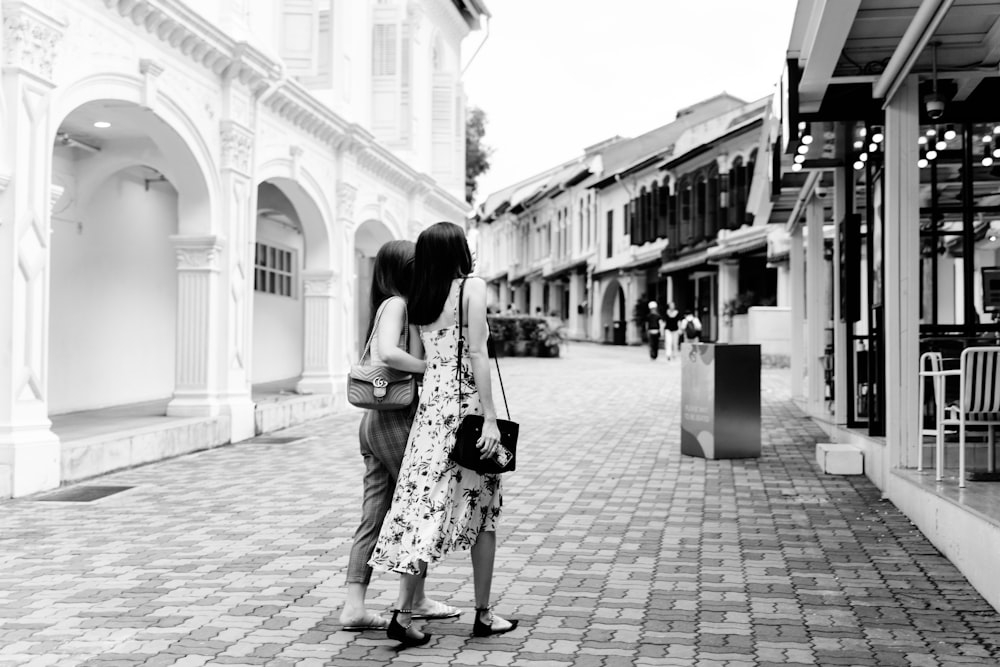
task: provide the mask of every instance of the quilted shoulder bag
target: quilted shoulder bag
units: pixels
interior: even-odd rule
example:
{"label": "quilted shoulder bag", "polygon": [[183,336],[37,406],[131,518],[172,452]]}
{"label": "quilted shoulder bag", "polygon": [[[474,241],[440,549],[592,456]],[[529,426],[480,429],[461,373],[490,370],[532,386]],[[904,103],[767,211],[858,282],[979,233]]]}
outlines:
{"label": "quilted shoulder bag", "polygon": [[[396,369],[383,365],[372,365],[371,360],[371,344],[377,332],[382,314],[389,298],[380,305],[371,332],[359,363],[352,366],[348,375],[347,386],[347,401],[357,407],[374,410],[401,410],[409,407],[415,399],[417,392],[416,381],[412,373]],[[409,332],[407,317],[404,309],[403,337],[403,347],[408,350]]]}
{"label": "quilted shoulder bag", "polygon": [[[500,449],[497,456],[487,459],[481,459],[481,452],[476,446],[482,434],[484,419],[483,415],[466,415],[461,418],[456,434],[456,442],[449,455],[450,459],[463,467],[481,474],[499,474],[516,470],[516,449],[519,432],[519,423],[511,421],[498,361],[494,356],[507,419],[497,419],[497,425],[501,435]],[[461,377],[463,350],[465,343],[463,328],[463,299],[465,280],[463,279],[459,292],[458,347],[456,377],[458,384],[458,396],[460,413],[464,400]]]}

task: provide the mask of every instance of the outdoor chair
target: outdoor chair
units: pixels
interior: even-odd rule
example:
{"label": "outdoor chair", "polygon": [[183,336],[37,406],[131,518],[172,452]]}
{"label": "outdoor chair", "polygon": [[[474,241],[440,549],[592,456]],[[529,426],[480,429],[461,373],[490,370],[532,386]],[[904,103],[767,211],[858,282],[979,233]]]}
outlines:
{"label": "outdoor chair", "polygon": [[[919,436],[917,471],[923,471],[923,436],[934,435],[936,448],[935,454],[936,468],[936,479],[940,480],[942,476],[941,463],[943,459],[942,453],[943,441],[944,393],[943,358],[940,352],[934,351],[920,354],[919,377],[919,401],[920,411],[918,432]],[[934,404],[934,429],[925,428],[926,393],[926,384],[928,379],[932,381]]]}
{"label": "outdoor chair", "polygon": [[942,379],[942,391],[944,376],[958,376],[960,384],[959,404],[945,407],[944,414],[937,421],[936,446],[935,456],[938,481],[942,477],[944,426],[957,426],[959,434],[959,487],[966,487],[966,428],[970,426],[987,426],[987,442],[988,464],[991,471],[995,470],[995,459],[993,426],[1000,426],[1000,346],[985,347],[970,347],[962,350],[959,370],[939,371],[936,376]]}

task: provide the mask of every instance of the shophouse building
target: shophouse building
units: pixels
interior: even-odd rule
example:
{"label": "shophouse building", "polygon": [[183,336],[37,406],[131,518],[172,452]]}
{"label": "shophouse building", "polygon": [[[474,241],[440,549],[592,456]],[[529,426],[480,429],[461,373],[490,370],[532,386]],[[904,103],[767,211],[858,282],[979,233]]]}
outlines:
{"label": "shophouse building", "polygon": [[520,313],[540,311],[563,318],[572,337],[618,344],[640,343],[645,333],[639,322],[649,299],[698,312],[706,327],[706,338],[745,342],[752,334],[746,325],[734,332],[731,308],[739,304],[742,316],[751,305],[777,308],[777,270],[767,266],[768,209],[757,226],[747,204],[769,99],[748,103],[725,93],[680,110],[675,121],[632,139],[617,137],[587,148],[581,156],[487,196],[476,219],[483,249],[483,274],[492,284],[495,301],[502,311],[510,301]]}
{"label": "shophouse building", "polygon": [[[1000,96],[1000,3],[939,0],[888,5],[871,0],[798,4],[778,101],[782,131],[769,150],[774,198],[795,199],[784,220],[792,285],[793,390],[835,441],[855,444],[864,454],[864,472],[924,533],[993,605],[1000,608],[1000,585],[994,573],[1000,546],[1000,507],[989,472],[994,463],[995,427],[971,429],[962,448],[954,424],[942,427],[942,471],[937,471],[936,439],[943,416],[965,414],[982,421],[1000,422],[1000,375],[986,348],[1000,346],[1000,171],[1000,119],[995,103]],[[961,374],[961,354],[977,350],[984,362]],[[926,361],[928,375],[918,375],[924,353],[938,353],[943,374]],[[968,477],[960,473],[959,459],[964,448]]]}
{"label": "shophouse building", "polygon": [[488,14],[481,0],[255,0],[52,2],[44,0],[2,0],[0,44],[0,309],[9,315],[0,322],[0,497],[20,496],[125,466],[250,437],[338,407],[345,376],[368,318],[367,295],[373,254],[386,239],[413,238],[427,223],[464,219],[464,101],[460,77],[460,43]]}

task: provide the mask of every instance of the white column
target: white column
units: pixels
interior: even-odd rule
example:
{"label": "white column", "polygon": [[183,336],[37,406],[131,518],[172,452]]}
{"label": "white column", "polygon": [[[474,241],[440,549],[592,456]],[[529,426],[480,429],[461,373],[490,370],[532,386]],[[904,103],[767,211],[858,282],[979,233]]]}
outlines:
{"label": "white column", "polygon": [[[343,268],[339,285],[340,301],[339,309],[330,325],[334,348],[333,366],[332,371],[338,379],[334,385],[345,390],[344,384],[351,365],[356,362],[361,344],[358,340],[358,311],[356,302],[357,266],[356,262],[354,208],[357,197],[357,188],[352,184],[340,179],[336,185],[337,201],[337,223],[334,228],[341,233],[341,244],[340,261]],[[343,171],[342,163],[338,170]]]}
{"label": "white column", "polygon": [[805,351],[804,329],[805,307],[805,262],[803,244],[802,226],[797,224],[790,234],[789,268],[790,276],[790,312],[791,334],[791,376],[790,389],[793,397],[801,397],[803,393],[803,384],[805,369]]}
{"label": "white column", "polygon": [[828,293],[826,288],[827,276],[826,263],[824,259],[824,239],[823,228],[825,215],[823,201],[813,196],[806,207],[807,229],[806,270],[806,340],[805,344],[806,358],[805,371],[808,379],[807,392],[808,401],[811,413],[817,415],[826,413],[823,363],[821,359],[825,352],[825,329],[828,322]]}
{"label": "white column", "polygon": [[580,307],[583,303],[584,299],[585,282],[586,276],[582,273],[575,272],[570,275],[569,290],[569,316],[567,326],[567,334],[570,338],[577,339],[586,339],[586,334],[585,327],[586,313],[580,313]]}
{"label": "white column", "polygon": [[919,351],[919,225],[915,224],[919,217],[919,177],[916,152],[919,127],[918,83],[915,77],[909,77],[886,106],[885,177],[884,297],[885,317],[885,369],[886,438],[889,461],[892,466],[915,467],[920,438],[917,423],[919,413],[917,380]]}
{"label": "white column", "polygon": [[[222,213],[226,233],[231,242],[223,249],[221,263],[226,270],[220,274],[222,311],[218,344],[223,350],[216,361],[222,365],[218,370],[221,381],[217,398],[224,413],[230,416],[230,442],[239,442],[255,435],[255,410],[252,398],[249,368],[253,314],[253,268],[252,241],[255,237],[256,215],[256,191],[252,178],[253,133],[244,123],[246,117],[236,119],[223,121],[220,130],[222,153],[221,167]],[[227,107],[238,107],[234,103],[242,94],[231,82],[226,89]]]}
{"label": "white column", "polygon": [[791,272],[789,262],[785,261],[778,265],[777,270],[777,286],[776,305],[779,307],[788,307],[791,301],[790,276]]}
{"label": "white column", "polygon": [[48,99],[53,86],[52,77],[53,59],[64,25],[25,3],[4,2],[0,53],[5,54],[0,91],[0,314],[0,418],[0,498],[22,496],[60,485],[61,444],[51,430],[47,404],[48,384],[48,320],[50,264],[50,167],[52,152]]}
{"label": "white column", "polygon": [[174,395],[166,410],[169,416],[215,416],[221,412],[217,396],[219,356],[225,352],[218,347],[219,320],[222,314],[216,299],[222,260],[222,240],[216,236],[172,236],[178,259],[178,288],[177,341]]}
{"label": "white column", "polygon": [[335,273],[331,271],[316,271],[303,273],[304,321],[304,368],[302,376],[297,386],[298,393],[309,394],[315,393],[334,394],[339,387],[334,370],[334,354],[332,326],[336,318],[336,309]]}
{"label": "white column", "polygon": [[738,283],[739,265],[738,260],[728,259],[722,261],[718,266],[718,300],[720,311],[719,343],[732,342],[733,334],[731,320],[727,323],[727,319],[723,315],[728,301],[736,298],[738,294]]}
{"label": "white column", "polygon": [[543,307],[543,299],[544,281],[540,278],[532,280],[529,284],[530,295],[529,298],[529,306],[530,310],[525,310],[526,314],[534,315],[536,308]]}
{"label": "white column", "polygon": [[[846,324],[842,322],[840,274],[841,270],[840,257],[841,253],[840,234],[835,232],[833,242],[833,274],[832,287],[834,364],[834,421],[839,424],[846,424],[848,417],[847,392],[847,366],[849,358],[848,353]],[[853,177],[846,175],[841,168],[834,172],[833,218],[835,225],[844,224],[846,196],[853,184]]]}

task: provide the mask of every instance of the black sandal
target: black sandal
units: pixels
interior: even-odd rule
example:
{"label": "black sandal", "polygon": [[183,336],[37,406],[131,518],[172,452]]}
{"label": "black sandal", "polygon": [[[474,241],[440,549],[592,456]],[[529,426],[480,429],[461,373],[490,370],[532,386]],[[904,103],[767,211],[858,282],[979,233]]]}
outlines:
{"label": "black sandal", "polygon": [[396,649],[398,650],[406,648],[422,646],[430,642],[432,635],[429,633],[423,633],[418,639],[407,634],[407,630],[412,626],[412,618],[410,623],[404,626],[398,622],[397,617],[399,613],[412,614],[412,611],[408,609],[392,609],[393,613],[388,627],[386,630],[387,637],[400,643]]}
{"label": "black sandal", "polygon": [[[501,634],[512,631],[518,627],[519,620],[508,620],[510,627],[499,630],[494,630],[492,626],[492,618],[491,607],[477,608],[474,610],[476,612],[473,629],[473,636],[478,637],[484,637]],[[489,625],[480,620],[480,613],[484,612],[489,613],[491,617],[491,621]]]}

